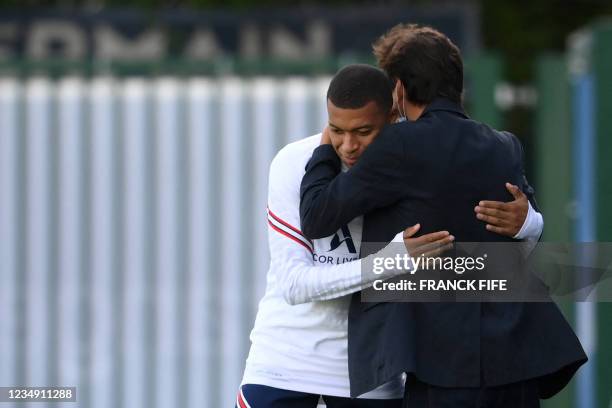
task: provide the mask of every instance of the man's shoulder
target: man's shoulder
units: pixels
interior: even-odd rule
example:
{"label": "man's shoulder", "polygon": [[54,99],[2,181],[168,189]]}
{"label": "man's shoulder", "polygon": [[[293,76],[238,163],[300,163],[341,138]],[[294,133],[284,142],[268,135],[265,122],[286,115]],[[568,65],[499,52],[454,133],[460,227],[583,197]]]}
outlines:
{"label": "man's shoulder", "polygon": [[375,150],[382,148],[397,150],[406,140],[407,135],[414,133],[414,122],[402,122],[400,123],[393,123],[385,125],[368,149],[372,149],[373,146]]}
{"label": "man's shoulder", "polygon": [[431,157],[449,157],[463,154],[467,157],[478,157],[489,156],[493,152],[498,152],[514,157],[522,157],[522,145],[519,139],[511,132],[496,129],[484,123],[463,117],[452,116],[452,120],[440,120],[439,115],[429,115],[416,121],[409,121],[387,125],[381,135],[378,149],[389,151],[393,149],[402,153],[405,160],[426,165],[431,162]]}
{"label": "man's shoulder", "polygon": [[290,143],[281,148],[275,156],[273,160],[272,164],[278,166],[286,166],[294,168],[297,165],[303,161],[306,162],[311,157],[314,149],[320,144],[321,134],[316,134]]}
{"label": "man's shoulder", "polygon": [[505,142],[511,145],[515,146],[519,146],[522,144],[521,143],[518,137],[512,133],[508,131],[500,130],[495,130]]}
{"label": "man's shoulder", "polygon": [[[518,152],[522,149],[520,139],[509,131],[496,129],[488,124],[467,118],[461,118],[456,122],[454,127],[457,133],[457,137],[464,141],[468,138],[474,138],[476,143],[484,143],[490,147],[496,146],[505,150],[513,152]],[[470,146],[468,142],[466,146]]]}
{"label": "man's shoulder", "polygon": [[488,128],[490,133],[501,146],[507,151],[517,155],[522,155],[522,144],[517,136],[512,133],[508,131],[503,130],[499,130],[489,127]]}
{"label": "man's shoulder", "polygon": [[417,139],[420,143],[425,139],[421,138],[426,135],[430,135],[432,131],[435,131],[436,125],[426,118],[425,120],[409,121],[405,121],[386,125],[380,135],[379,139],[383,140],[386,143],[396,144],[399,143],[408,142],[413,138]]}
{"label": "man's shoulder", "polygon": [[277,183],[281,182],[286,185],[290,185],[295,184],[299,188],[299,184],[305,172],[305,167],[312,154],[313,150],[319,145],[321,136],[318,134],[289,143],[279,150],[273,159],[270,165],[270,183]]}
{"label": "man's shoulder", "polygon": [[268,183],[268,208],[278,217],[291,225],[299,227],[300,223],[299,209],[300,199],[300,184],[305,171],[305,165],[312,155],[313,150],[320,144],[321,135],[318,134],[289,143],[280,149],[271,162]]}

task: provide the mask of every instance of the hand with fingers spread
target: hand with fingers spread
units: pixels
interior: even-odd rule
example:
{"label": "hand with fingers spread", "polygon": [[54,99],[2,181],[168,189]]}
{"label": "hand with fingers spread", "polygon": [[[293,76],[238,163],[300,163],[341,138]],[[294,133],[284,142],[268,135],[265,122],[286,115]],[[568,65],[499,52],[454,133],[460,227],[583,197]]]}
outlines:
{"label": "hand with fingers spread", "polygon": [[487,230],[509,237],[514,237],[521,229],[527,216],[529,209],[529,203],[525,194],[515,185],[506,182],[506,189],[511,193],[514,198],[512,202],[488,201],[482,201],[475,207],[476,217],[480,220],[485,222]]}
{"label": "hand with fingers spread", "polygon": [[417,223],[413,226],[409,227],[404,231],[403,238],[405,246],[409,254],[412,258],[416,258],[420,256],[429,257],[436,257],[453,247],[454,236],[453,236],[447,231],[440,231],[423,235],[419,237],[413,238],[413,236],[420,230],[420,224]]}

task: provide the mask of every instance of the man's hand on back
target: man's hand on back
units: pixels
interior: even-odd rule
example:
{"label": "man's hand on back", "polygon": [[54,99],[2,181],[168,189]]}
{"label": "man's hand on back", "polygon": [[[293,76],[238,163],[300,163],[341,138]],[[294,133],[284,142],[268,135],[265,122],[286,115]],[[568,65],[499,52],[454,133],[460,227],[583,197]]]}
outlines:
{"label": "man's hand on back", "polygon": [[416,258],[420,256],[427,257],[436,257],[453,247],[454,236],[453,236],[447,231],[440,231],[423,235],[417,238],[413,238],[420,228],[420,224],[415,224],[415,225],[407,228],[403,233],[404,244],[409,254],[412,258]]}
{"label": "man's hand on back", "polygon": [[525,194],[516,186],[506,182],[506,187],[515,199],[510,202],[488,201],[482,201],[475,207],[476,217],[480,220],[486,222],[486,226],[487,230],[509,237],[514,237],[521,229],[527,216],[529,208],[529,203]]}

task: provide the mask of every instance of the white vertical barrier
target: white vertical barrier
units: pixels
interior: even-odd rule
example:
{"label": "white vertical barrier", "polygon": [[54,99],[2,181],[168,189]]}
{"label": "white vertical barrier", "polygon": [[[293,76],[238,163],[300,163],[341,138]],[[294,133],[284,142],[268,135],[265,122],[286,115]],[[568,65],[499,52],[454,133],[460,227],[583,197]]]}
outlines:
{"label": "white vertical barrier", "polygon": [[295,77],[287,80],[284,85],[286,88],[286,108],[284,144],[295,141],[310,135],[308,123],[308,116],[309,86],[312,86],[303,78]]}
{"label": "white vertical barrier", "polygon": [[112,406],[114,392],[113,385],[114,368],[117,362],[113,360],[113,345],[116,334],[113,329],[113,306],[115,302],[113,289],[115,272],[113,259],[116,255],[113,250],[113,177],[116,166],[116,159],[113,155],[115,123],[114,108],[115,85],[111,80],[99,79],[92,84],[91,97],[92,108],[91,133],[91,233],[91,261],[90,265],[91,299],[90,303],[91,313],[90,350],[90,397],[86,404],[95,408],[104,408]]}
{"label": "white vertical barrier", "polygon": [[257,101],[254,107],[254,152],[254,199],[251,213],[254,236],[260,238],[252,240],[254,246],[255,286],[254,307],[256,308],[259,301],[265,290],[267,269],[269,265],[269,253],[267,237],[267,194],[269,165],[278,149],[276,136],[279,130],[278,122],[276,115],[278,85],[270,78],[254,80],[252,90],[253,100]]}
{"label": "white vertical barrier", "polygon": [[123,400],[126,407],[145,408],[146,348],[142,346],[148,341],[145,330],[146,316],[146,281],[151,275],[151,271],[146,269],[147,221],[147,181],[147,144],[152,143],[152,138],[148,131],[147,103],[149,93],[147,92],[148,84],[143,80],[129,80],[122,89],[124,119],[122,125],[125,176],[124,187],[124,206],[125,222],[123,229],[125,246],[124,250],[123,301],[124,306],[122,330],[124,334],[122,348],[124,357],[123,388]]}
{"label": "white vertical barrier", "polygon": [[155,87],[156,114],[154,124],[156,137],[157,183],[157,207],[156,222],[157,226],[156,271],[156,330],[157,344],[156,384],[155,394],[158,407],[175,406],[177,399],[177,379],[178,375],[177,366],[179,347],[177,325],[179,317],[177,311],[177,280],[179,272],[178,267],[178,200],[177,196],[179,147],[178,140],[182,136],[177,133],[179,129],[179,119],[178,104],[180,91],[176,81],[165,79],[157,83]]}
{"label": "white vertical barrier", "polygon": [[[55,83],[41,78],[23,83],[7,78],[0,83],[0,385],[49,385],[82,386],[77,392],[78,407],[162,407],[183,405],[192,408],[234,405],[248,347],[253,311],[263,293],[269,260],[265,211],[269,163],[282,144],[308,136],[326,122],[325,93],[329,79],[295,78],[284,80],[270,78],[178,79],[65,79]],[[49,310],[57,310],[57,327],[48,327]],[[24,126],[21,131],[20,101],[24,100]],[[58,278],[54,285],[50,280],[54,269]],[[23,317],[24,331],[18,330]]]}
{"label": "white vertical barrier", "polygon": [[210,288],[212,271],[208,268],[212,254],[211,247],[218,234],[213,234],[212,222],[213,216],[206,208],[210,206],[212,186],[211,180],[214,176],[211,171],[213,154],[210,147],[212,138],[219,136],[212,134],[211,127],[212,114],[210,110],[213,97],[213,84],[206,80],[192,80],[188,87],[188,151],[189,171],[188,178],[190,183],[188,187],[189,211],[188,217],[189,247],[188,280],[189,284],[187,317],[188,371],[187,378],[188,384],[187,407],[206,407],[214,390],[212,382],[217,374],[211,371],[214,351],[212,338],[211,317],[216,314],[212,300]]}
{"label": "white vertical barrier", "polygon": [[[77,79],[66,79],[59,84],[58,93],[58,175],[59,218],[58,222],[59,244],[57,297],[58,301],[57,316],[58,326],[57,330],[58,340],[58,385],[69,384],[78,384],[81,370],[79,358],[80,342],[80,310],[79,306],[82,241],[80,224],[82,217],[82,139],[84,124],[84,105],[85,99],[83,83]],[[71,403],[66,403],[61,406],[69,407]]]}
{"label": "white vertical barrier", "polygon": [[232,406],[235,402],[235,395],[239,382],[245,356],[243,347],[248,331],[241,323],[241,312],[244,299],[243,295],[242,274],[248,272],[243,269],[243,259],[248,237],[242,237],[243,225],[246,221],[245,213],[251,207],[244,199],[245,180],[248,176],[244,165],[243,154],[244,139],[242,133],[243,127],[245,126],[243,105],[244,91],[242,81],[231,78],[222,81],[220,98],[221,116],[221,161],[218,176],[222,178],[221,187],[221,204],[222,230],[218,232],[221,240],[221,270],[213,271],[219,275],[221,285],[220,292],[221,296],[220,300],[221,314],[220,318],[221,348],[221,393],[220,406]]}
{"label": "white vertical barrier", "polygon": [[[26,175],[27,184],[26,227],[27,246],[26,251],[26,322],[25,355],[26,381],[33,386],[43,386],[49,382],[48,374],[51,339],[49,335],[48,316],[48,289],[50,268],[49,233],[50,217],[54,216],[50,212],[50,194],[51,182],[49,149],[50,150],[52,123],[51,112],[52,84],[42,79],[34,79],[27,84],[26,93],[27,102],[26,143],[27,164]],[[40,407],[47,404],[31,403],[27,405]]]}
{"label": "white vertical barrier", "polygon": [[21,317],[18,313],[17,302],[19,294],[17,293],[18,257],[19,244],[18,239],[18,185],[20,176],[18,172],[19,153],[18,148],[19,87],[17,82],[13,80],[3,80],[0,84],[0,197],[0,262],[0,362],[0,384],[7,386],[17,385],[16,370],[17,366],[17,342],[23,339],[18,339],[17,324]]}

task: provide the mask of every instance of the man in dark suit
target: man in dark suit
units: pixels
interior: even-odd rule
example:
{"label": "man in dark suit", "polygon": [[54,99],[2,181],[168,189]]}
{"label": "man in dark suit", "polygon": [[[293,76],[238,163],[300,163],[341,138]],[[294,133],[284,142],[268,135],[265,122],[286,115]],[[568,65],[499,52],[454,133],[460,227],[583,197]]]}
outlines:
{"label": "man in dark suit", "polygon": [[[459,50],[447,37],[432,28],[401,24],[379,39],[374,48],[380,65],[396,82],[395,95],[398,110],[408,121],[387,126],[351,169],[342,173],[340,160],[326,137],[314,152],[302,181],[300,211],[302,231],[310,240],[327,236],[355,217],[364,214],[363,242],[389,242],[397,232],[418,222],[423,233],[441,230],[450,230],[458,242],[505,242],[513,239],[495,234],[473,215],[481,197],[503,202],[510,198],[503,186],[506,181],[519,186],[535,208],[534,192],[524,177],[522,146],[513,134],[498,131],[468,118],[462,109],[463,65]],[[554,303],[362,303],[357,293],[352,300],[349,316],[349,369],[352,396],[362,394],[401,372],[408,373],[405,403],[407,407],[538,407],[540,398],[548,398],[563,388],[586,358],[578,339]],[[494,222],[495,212],[486,211],[481,220]]]}

